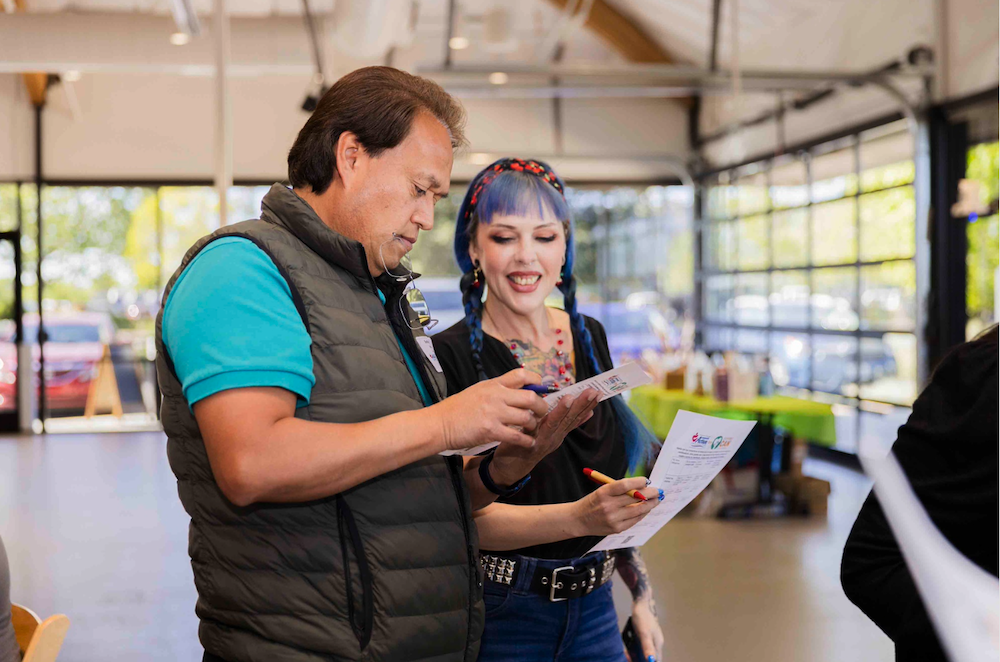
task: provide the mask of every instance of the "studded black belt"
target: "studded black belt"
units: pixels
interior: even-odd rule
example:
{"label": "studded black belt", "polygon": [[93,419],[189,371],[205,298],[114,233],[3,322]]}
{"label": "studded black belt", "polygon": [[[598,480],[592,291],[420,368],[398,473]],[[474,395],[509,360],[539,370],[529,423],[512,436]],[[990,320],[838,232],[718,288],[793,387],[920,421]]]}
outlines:
{"label": "studded black belt", "polygon": [[516,587],[546,596],[552,603],[585,596],[608,581],[615,570],[615,555],[610,552],[601,552],[579,559],[564,561],[557,561],[514,555],[481,554],[481,560],[486,580],[508,586]]}

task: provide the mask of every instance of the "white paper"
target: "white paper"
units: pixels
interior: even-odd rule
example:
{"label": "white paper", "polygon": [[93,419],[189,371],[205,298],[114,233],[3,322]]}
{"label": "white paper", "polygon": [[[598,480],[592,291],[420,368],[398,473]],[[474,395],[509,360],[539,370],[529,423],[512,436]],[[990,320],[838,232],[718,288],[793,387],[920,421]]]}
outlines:
{"label": "white paper", "polygon": [[[589,388],[597,390],[599,394],[598,403],[637,387],[652,382],[651,377],[642,370],[637,363],[632,362],[596,376],[574,384],[555,393],[547,395],[544,399],[550,412],[562,398],[572,395],[576,395]],[[499,442],[493,442],[470,448],[444,451],[438,454],[447,456],[452,455],[474,456],[499,445]]]}
{"label": "white paper", "polygon": [[878,499],[945,650],[953,662],[996,662],[1000,657],[1000,581],[962,555],[937,529],[912,490],[895,456],[890,453],[885,459],[860,455],[863,468],[874,480],[874,486]]}
{"label": "white paper", "polygon": [[644,519],[623,532],[607,536],[589,552],[642,546],[703,490],[729,462],[755,426],[756,421],[738,421],[708,416],[681,410],[677,414],[649,478],[652,487],[663,490],[665,497]]}
{"label": "white paper", "polygon": [[574,396],[588,389],[593,389],[599,392],[598,403],[637,387],[652,382],[651,378],[636,362],[631,362],[601,374],[574,384],[544,397],[550,411],[557,405],[560,400],[568,396]]}

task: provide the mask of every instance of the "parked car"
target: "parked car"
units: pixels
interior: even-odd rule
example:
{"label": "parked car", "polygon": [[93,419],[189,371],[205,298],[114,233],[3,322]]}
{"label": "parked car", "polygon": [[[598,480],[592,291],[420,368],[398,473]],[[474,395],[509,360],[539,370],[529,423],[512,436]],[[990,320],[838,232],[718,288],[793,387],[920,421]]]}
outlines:
{"label": "parked car", "polygon": [[661,354],[677,344],[677,331],[656,307],[631,305],[624,302],[578,304],[578,311],[601,322],[607,335],[610,354],[617,363],[624,360],[638,359],[647,349]]}
{"label": "parked car", "polygon": [[[109,316],[102,313],[84,312],[45,313],[45,329],[47,336],[45,346],[46,406],[52,412],[74,413],[84,409],[92,380],[96,377],[98,363],[103,355],[104,347],[113,341],[114,327]],[[3,408],[13,409],[17,385],[17,354],[14,342],[14,326],[11,321],[3,331],[0,342],[0,396]],[[38,315],[33,313],[24,314],[24,341],[31,344],[34,363],[33,371],[36,375],[40,362],[40,351],[38,345]],[[36,393],[38,388],[38,381],[36,376]]]}
{"label": "parked car", "polygon": [[[883,338],[863,339],[860,345],[860,367],[855,350],[856,345],[851,337],[813,335],[811,349],[803,336],[787,335],[773,347],[770,364],[775,383],[801,388],[811,388],[832,392],[840,392],[846,384],[867,384],[882,378],[895,376],[897,371],[896,360],[888,343]],[[810,386],[810,352],[812,356],[812,383]]]}

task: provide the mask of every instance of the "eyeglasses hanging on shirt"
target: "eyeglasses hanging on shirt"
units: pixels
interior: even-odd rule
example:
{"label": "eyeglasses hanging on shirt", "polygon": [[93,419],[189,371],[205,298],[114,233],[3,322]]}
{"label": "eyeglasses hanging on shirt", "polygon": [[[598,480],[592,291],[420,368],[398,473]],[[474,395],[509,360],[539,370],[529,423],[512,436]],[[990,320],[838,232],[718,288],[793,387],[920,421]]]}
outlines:
{"label": "eyeglasses hanging on shirt", "polygon": [[[385,272],[399,282],[407,283],[398,302],[399,309],[402,316],[412,330],[420,329],[429,330],[437,324],[438,320],[432,317],[426,299],[423,294],[414,284],[415,276],[412,269],[412,265],[408,255],[404,255],[401,259],[395,270],[388,268],[384,258],[383,251],[384,246],[397,239],[398,235],[393,232],[393,238],[381,244],[379,248],[379,257]],[[408,309],[417,315],[414,319],[409,313]]]}

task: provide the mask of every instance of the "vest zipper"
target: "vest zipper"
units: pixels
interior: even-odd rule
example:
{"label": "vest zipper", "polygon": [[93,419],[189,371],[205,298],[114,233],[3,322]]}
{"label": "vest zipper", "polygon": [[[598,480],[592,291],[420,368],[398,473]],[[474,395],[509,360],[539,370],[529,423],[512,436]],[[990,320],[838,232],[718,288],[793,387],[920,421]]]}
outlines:
{"label": "vest zipper", "polygon": [[[344,569],[345,587],[347,602],[348,619],[362,651],[366,648],[370,641],[373,627],[373,591],[371,574],[364,548],[352,511],[344,498],[339,494],[336,498],[338,527]],[[348,544],[348,537],[358,566],[362,590],[360,610],[355,608],[353,585]]]}
{"label": "vest zipper", "polygon": [[[470,519],[465,504],[461,472],[458,468],[459,458],[453,456],[444,458],[448,466],[461,518],[467,550],[467,561],[470,575],[467,614],[467,635],[465,652],[467,656],[471,639],[472,614],[476,600],[478,579],[478,565],[475,558],[475,551],[471,542]],[[383,308],[392,330],[402,344],[405,351],[418,358],[422,355],[405,320],[399,319],[402,315],[394,315],[393,310],[400,310],[387,298]],[[424,382],[432,399],[436,402],[442,399],[434,383],[429,377],[423,360],[414,360],[420,377]],[[377,297],[378,285],[369,273],[369,282],[374,293]],[[366,254],[363,245],[360,250],[363,264],[367,264]],[[406,333],[397,333],[397,322],[406,328]]]}

